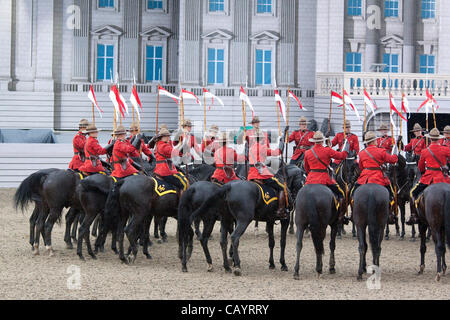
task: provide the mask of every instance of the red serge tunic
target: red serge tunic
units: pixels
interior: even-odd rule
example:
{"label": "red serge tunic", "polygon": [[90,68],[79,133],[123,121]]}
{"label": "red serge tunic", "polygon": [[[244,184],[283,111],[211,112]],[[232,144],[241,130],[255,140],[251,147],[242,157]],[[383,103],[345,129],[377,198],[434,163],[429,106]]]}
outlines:
{"label": "red serge tunic", "polygon": [[441,140],[441,145],[444,146],[449,147],[450,149],[450,138],[445,138]]}
{"label": "red serge tunic", "polygon": [[174,165],[172,171],[166,161],[167,160],[171,160],[172,156],[173,148],[170,142],[158,141],[155,148],[156,165],[154,173],[162,177],[169,176],[177,173],[177,170]]}
{"label": "red serge tunic", "polygon": [[385,149],[388,153],[391,153],[393,144],[392,137],[388,136],[384,136],[377,139],[377,147]]}
{"label": "red serge tunic", "polygon": [[[304,164],[305,169],[308,175],[305,184],[317,184],[330,185],[335,184],[335,181],[331,179],[327,171],[327,169],[324,165],[325,163],[328,167],[332,159],[336,159],[343,160],[347,157],[347,152],[339,152],[332,149],[328,147],[324,147],[320,144],[316,144],[312,149],[306,151],[305,155]],[[317,159],[312,151],[313,150],[319,158],[324,164]]]}
{"label": "red serge tunic", "polygon": [[[128,140],[123,141],[117,140],[114,145],[113,151],[112,162],[114,166],[114,169],[111,175],[115,177],[120,178],[126,177],[138,172],[131,164],[128,158],[132,153],[138,151],[130,143]],[[122,161],[126,162],[126,167],[125,171],[122,167],[121,162]]]}
{"label": "red serge tunic", "polygon": [[[248,143],[249,148],[250,147],[254,144],[256,143],[256,131],[255,129],[251,129],[246,131],[246,139]],[[267,132],[263,132],[265,138],[263,140],[262,144],[263,144],[268,148],[270,149],[270,145],[268,136]]]}
{"label": "red serge tunic", "polygon": [[84,149],[86,141],[86,137],[79,131],[75,136],[73,140],[73,145],[74,155],[69,165],[69,168],[73,170],[77,170],[78,169],[83,165],[83,161],[81,159],[79,154],[80,152],[84,152]]}
{"label": "red serge tunic", "polygon": [[[105,170],[103,167],[99,158],[99,155],[103,155],[107,153],[107,150],[101,147],[96,138],[92,137],[88,137],[85,146],[85,152],[86,160],[83,165],[78,170],[90,173],[97,173]],[[91,160],[89,158],[90,156],[97,157],[96,162],[96,166],[94,167]]]}
{"label": "red serge tunic", "polygon": [[290,136],[289,137],[289,142],[291,142],[295,141],[296,147],[294,153],[292,157],[292,160],[296,160],[307,150],[306,148],[313,146],[313,143],[308,140],[314,137],[314,132],[309,130],[303,130],[305,131],[298,130],[293,132],[292,132]]}
{"label": "red serge tunic", "polygon": [[[152,153],[152,152],[144,142],[143,138],[141,141],[142,152],[148,157],[151,157]],[[134,157],[136,158],[140,157],[140,150],[136,150],[136,148],[130,155],[130,157]],[[132,138],[133,140],[134,135],[131,136],[131,137],[126,140],[131,143]]]}
{"label": "red serge tunic", "polygon": [[386,177],[384,175],[378,163],[370,157],[367,151],[381,164],[389,163],[393,164],[397,163],[398,159],[397,155],[392,155],[388,154],[384,148],[380,148],[372,145],[366,148],[359,153],[359,166],[361,170],[360,178],[359,176],[357,183],[361,185],[364,184],[377,184],[381,185],[386,186],[390,185],[390,180]]}
{"label": "red serge tunic", "polygon": [[254,144],[250,146],[249,153],[249,159],[250,167],[248,175],[248,180],[252,180],[257,179],[262,180],[269,179],[274,176],[267,168],[264,164],[261,175],[258,170],[254,165],[257,163],[265,163],[267,156],[276,156],[280,155],[280,149],[273,150],[269,148],[264,144],[259,143],[255,142]]}
{"label": "red serge tunic", "polygon": [[[351,133],[347,135],[347,139],[350,145],[350,151],[355,151],[356,156],[359,152],[359,142],[358,137],[354,134]],[[344,142],[344,133],[342,132],[337,134],[334,138],[331,143],[332,147],[339,145],[339,150],[342,150]],[[341,164],[341,160],[336,159],[334,162],[337,164]]]}
{"label": "red serge tunic", "polygon": [[418,136],[420,137],[413,138],[408,145],[405,146],[405,151],[409,152],[413,151],[415,155],[421,156],[420,155],[422,151],[422,150],[426,148],[426,139],[422,136]]}
{"label": "red serge tunic", "polygon": [[[436,160],[431,154],[427,148],[422,151],[418,165],[419,170],[423,174],[420,180],[421,183],[428,185],[434,183],[450,183],[450,177],[445,177],[440,169],[440,165]],[[445,166],[450,158],[450,148],[440,145],[439,146],[439,142],[432,142],[429,147],[437,159]]]}
{"label": "red serge tunic", "polygon": [[[212,177],[223,183],[227,183],[234,180],[239,180],[234,171],[233,167],[235,162],[243,161],[245,157],[242,155],[238,155],[234,149],[223,146],[216,150],[214,154],[214,158],[216,167],[216,169],[212,176]],[[227,177],[227,175],[223,168],[224,166],[228,166],[232,168],[232,173],[230,177]]]}

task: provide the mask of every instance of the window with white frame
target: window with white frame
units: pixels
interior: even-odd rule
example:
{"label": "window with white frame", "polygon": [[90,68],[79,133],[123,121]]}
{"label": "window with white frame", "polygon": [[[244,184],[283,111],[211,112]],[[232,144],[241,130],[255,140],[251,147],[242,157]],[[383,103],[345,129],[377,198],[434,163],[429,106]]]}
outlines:
{"label": "window with white frame", "polygon": [[385,0],[385,17],[399,17],[399,0]]}
{"label": "window with white frame", "polygon": [[225,0],[209,0],[209,12],[224,12],[225,10]]}
{"label": "window with white frame", "polygon": [[115,7],[115,0],[98,0],[98,8],[104,9],[109,8],[114,9]]}
{"label": "window with white frame", "polygon": [[362,14],[362,0],[348,0],[347,5],[347,12],[348,16],[361,16]]}
{"label": "window with white frame", "polygon": [[387,65],[386,66],[384,70],[384,72],[397,73],[399,72],[399,54],[389,54],[385,53],[383,56],[383,63]]}
{"label": "window with white frame", "polygon": [[146,45],[146,56],[145,77],[146,81],[150,82],[155,81],[162,81],[163,63],[163,45]]}
{"label": "window with white frame", "polygon": [[147,10],[163,10],[163,0],[147,0]]}
{"label": "window with white frame", "polygon": [[272,81],[272,50],[256,49],[255,60],[255,85],[271,85]]}
{"label": "window with white frame", "polygon": [[422,2],[421,15],[422,19],[433,19],[435,18],[435,14],[436,2],[435,0],[422,0]]}
{"label": "window with white frame", "polygon": [[256,7],[256,13],[259,14],[271,14],[272,12],[272,2],[275,0],[257,0]]}
{"label": "window with white frame", "polygon": [[220,84],[224,84],[224,78],[225,54],[225,50],[220,48],[208,48],[208,85]]}
{"label": "window with white frame", "polygon": [[361,53],[353,52],[347,52],[346,55],[346,60],[345,71],[348,72],[361,72],[362,70],[362,55]]}
{"label": "window with white frame", "polygon": [[430,74],[434,74],[435,72],[435,56],[433,55],[420,55],[420,67],[419,69],[420,73]]}
{"label": "window with white frame", "polygon": [[99,43],[97,46],[97,81],[107,81],[111,80],[114,74],[114,45],[104,44]]}

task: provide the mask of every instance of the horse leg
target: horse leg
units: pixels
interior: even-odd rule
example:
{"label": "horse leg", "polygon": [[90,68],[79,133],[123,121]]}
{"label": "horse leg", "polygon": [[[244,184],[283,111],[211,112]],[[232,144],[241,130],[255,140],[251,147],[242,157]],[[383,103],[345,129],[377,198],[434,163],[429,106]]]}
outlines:
{"label": "horse leg", "polygon": [[117,235],[116,233],[118,244],[119,242],[119,258],[122,262],[126,263],[128,262],[125,256],[124,251],[124,243],[123,245],[124,239],[124,229],[127,221],[125,220],[127,219],[120,218],[120,219],[117,226]]}
{"label": "horse leg", "polygon": [[148,250],[150,243],[150,238],[149,234],[150,234],[149,230],[151,222],[152,216],[150,215],[144,219],[144,224],[142,232],[141,240],[143,240],[143,253],[146,257],[148,259],[152,259],[152,257],[149,252]]}
{"label": "horse leg", "polygon": [[354,222],[352,222],[352,237],[355,238],[357,237],[356,227]]}
{"label": "horse leg", "polygon": [[238,220],[236,228],[233,232],[231,236],[232,243],[233,247],[233,259],[235,269],[233,273],[237,276],[241,276],[240,260],[238,251],[239,243],[240,238],[247,228],[250,223],[250,221],[242,221]]}
{"label": "horse leg", "polygon": [[52,247],[51,234],[54,225],[61,213],[62,209],[63,208],[51,208],[50,211],[49,215],[45,223],[45,231],[44,240],[49,256],[53,256],[54,255],[54,251]]}
{"label": "horse leg", "polygon": [[258,236],[259,232],[259,221],[256,220],[255,223],[254,228],[254,232],[255,236]]}
{"label": "horse leg", "polygon": [[90,214],[86,212],[82,222],[79,228],[78,233],[77,253],[80,259],[84,261],[85,259],[82,253],[82,250],[83,238],[86,242],[86,244],[88,248],[88,252],[90,256],[94,259],[96,259],[95,255],[92,251],[92,249],[90,245],[89,234],[90,225],[91,225],[96,216],[96,214]]}
{"label": "horse leg", "polygon": [[287,220],[282,220],[281,223],[280,245],[280,257],[281,271],[288,271],[288,268],[285,262],[285,250],[286,246],[287,232],[289,225],[289,221]]}
{"label": "horse leg", "polygon": [[199,217],[196,217],[195,221],[194,219],[194,225],[196,238],[197,240],[201,240],[201,237],[202,235],[200,231],[200,223],[201,219]]}
{"label": "horse leg", "polygon": [[335,266],[335,255],[334,255],[336,244],[337,226],[335,223],[331,228],[330,241],[329,245],[330,249],[329,272],[330,274],[334,274],[336,273]]}
{"label": "horse leg", "polygon": [[209,250],[208,245],[209,238],[213,230],[215,222],[215,219],[209,219],[205,221],[203,221],[203,231],[200,238],[200,242],[202,246],[208,266],[207,272],[211,272],[213,271],[212,258],[211,258]]}
{"label": "horse leg", "polygon": [[44,240],[44,228],[45,222],[49,214],[49,210],[46,206],[39,214],[36,223],[36,228],[34,233],[34,237],[33,254],[35,255],[39,255],[39,248],[41,234]]}
{"label": "horse leg", "polygon": [[290,214],[289,230],[289,234],[293,234],[295,233],[294,228],[294,212],[296,211],[292,210]]}
{"label": "horse leg", "polygon": [[71,229],[71,227],[75,219],[78,214],[78,210],[74,208],[71,207],[67,213],[65,218],[66,222],[66,226],[65,231],[64,240],[66,244],[66,248],[69,249],[73,249],[73,245],[71,239],[70,233]]}
{"label": "horse leg", "polygon": [[359,225],[357,228],[357,234],[359,242],[359,248],[360,260],[358,274],[357,279],[358,281],[362,281],[362,276],[366,271],[366,254],[367,250],[366,233],[366,226],[361,227]]}
{"label": "horse leg", "polygon": [[389,235],[390,231],[389,228],[389,224],[386,224],[385,233],[385,240],[389,240]]}
{"label": "horse leg", "polygon": [[404,204],[400,206],[401,218],[400,216],[401,222],[401,230],[400,239],[403,240],[405,236],[405,221],[406,205]]}
{"label": "horse leg", "polygon": [[433,237],[433,239],[435,243],[435,249],[437,261],[437,272],[435,280],[439,282],[442,275],[442,267],[443,256],[445,253],[445,236],[442,232],[442,227],[440,230],[434,232]]}
{"label": "horse leg", "polygon": [[426,238],[427,242],[430,241],[431,237],[432,234],[431,229],[432,228],[428,227],[427,234]]}
{"label": "horse leg", "polygon": [[156,218],[155,216],[154,221],[154,237],[155,239],[159,239],[159,218]]}
{"label": "horse leg", "polygon": [[144,219],[143,210],[136,210],[126,226],[125,230],[124,230],[130,244],[128,252],[128,264],[134,263],[137,253],[137,241],[138,233],[141,229],[138,227],[141,226]]}
{"label": "horse leg", "polygon": [[159,228],[162,242],[164,243],[168,243],[167,242],[168,237],[166,232],[165,231],[166,224],[168,219],[168,217],[162,217],[160,220],[159,224]]}
{"label": "horse leg", "polygon": [[99,223],[100,215],[98,215],[93,222],[93,224],[91,234],[92,236],[97,237],[98,232],[97,232],[99,225]]}
{"label": "horse leg", "polygon": [[420,250],[421,258],[420,269],[418,273],[419,274],[423,274],[425,267],[425,262],[426,244],[426,235],[427,225],[419,221],[419,233],[421,242],[420,245]]}
{"label": "horse leg", "polygon": [[337,224],[337,237],[338,239],[342,239],[342,224]]}
{"label": "horse leg", "polygon": [[268,241],[270,254],[269,257],[269,269],[273,270],[275,267],[273,255],[273,250],[275,245],[274,234],[274,222],[272,221],[267,221],[266,224],[266,231],[268,234]]}
{"label": "horse leg", "polygon": [[77,235],[78,225],[81,224],[82,221],[84,217],[84,211],[80,212],[79,213],[79,214],[75,216],[72,226],[71,236],[72,240],[77,241]]}
{"label": "horse leg", "polygon": [[297,225],[297,235],[296,233],[297,239],[296,249],[297,253],[296,258],[296,263],[294,269],[294,278],[295,280],[299,280],[300,279],[299,275],[300,255],[302,248],[302,243],[304,232],[304,226],[302,225]]}
{"label": "horse leg", "polygon": [[227,221],[222,221],[221,223],[221,227],[220,232],[221,236],[220,243],[222,251],[223,259],[223,265],[226,272],[231,272],[232,271],[229,265],[229,263],[227,254],[228,240],[228,228],[226,225]]}
{"label": "horse leg", "polygon": [[40,205],[36,204],[32,214],[30,217],[29,221],[30,225],[30,235],[29,242],[33,249],[35,234],[36,223],[38,219],[40,210],[39,211],[39,206]]}

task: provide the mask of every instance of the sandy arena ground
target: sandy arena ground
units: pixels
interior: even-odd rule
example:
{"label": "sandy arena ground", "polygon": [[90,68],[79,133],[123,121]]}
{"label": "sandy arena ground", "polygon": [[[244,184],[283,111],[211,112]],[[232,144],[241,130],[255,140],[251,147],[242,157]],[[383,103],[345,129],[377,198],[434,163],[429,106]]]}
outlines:
{"label": "sandy arena ground", "polygon": [[[80,261],[74,250],[67,250],[63,241],[63,225],[55,225],[53,232],[54,257],[47,256],[41,241],[41,256],[33,256],[28,242],[29,232],[28,221],[30,210],[24,214],[14,212],[12,205],[13,190],[0,189],[0,299],[290,299],[450,299],[450,277],[443,277],[439,283],[435,282],[435,263],[434,244],[428,243],[425,274],[417,276],[419,261],[419,241],[409,242],[410,228],[407,229],[408,240],[400,241],[393,232],[391,240],[382,242],[381,270],[381,290],[369,290],[366,283],[367,275],[361,283],[356,280],[359,258],[357,241],[352,238],[350,232],[337,242],[336,253],[337,273],[333,275],[328,274],[328,236],[326,240],[323,276],[318,280],[315,271],[315,256],[311,239],[305,239],[301,258],[300,281],[293,281],[293,269],[295,261],[295,236],[289,234],[285,257],[290,271],[281,273],[279,262],[279,228],[277,228],[275,254],[277,270],[269,270],[267,236],[262,233],[255,237],[252,224],[242,238],[240,245],[241,263],[243,276],[239,277],[223,272],[219,242],[219,227],[215,228],[210,245],[215,270],[209,274],[201,245],[195,240],[193,255],[188,265],[189,273],[183,273],[177,256],[176,221],[170,218],[167,228],[170,242],[163,244],[154,243],[150,249],[153,259],[148,261],[141,253],[134,264],[130,266],[121,263],[116,255],[110,250],[98,255],[98,260],[91,260],[84,247],[86,262]],[[68,289],[67,282],[72,279],[71,266],[79,266],[81,273],[81,289]],[[370,250],[368,256],[368,266],[371,261]],[[262,223],[260,230],[265,229]]]}

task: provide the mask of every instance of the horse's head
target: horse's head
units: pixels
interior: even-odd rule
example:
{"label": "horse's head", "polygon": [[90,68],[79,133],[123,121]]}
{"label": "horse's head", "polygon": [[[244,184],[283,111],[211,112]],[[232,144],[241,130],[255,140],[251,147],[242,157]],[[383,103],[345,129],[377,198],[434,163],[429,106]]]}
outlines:
{"label": "horse's head", "polygon": [[294,198],[297,194],[298,192],[303,186],[305,182],[306,178],[306,176],[302,170],[298,167],[295,165],[291,164],[289,165],[285,165],[286,170],[287,182],[287,186],[291,192]]}

